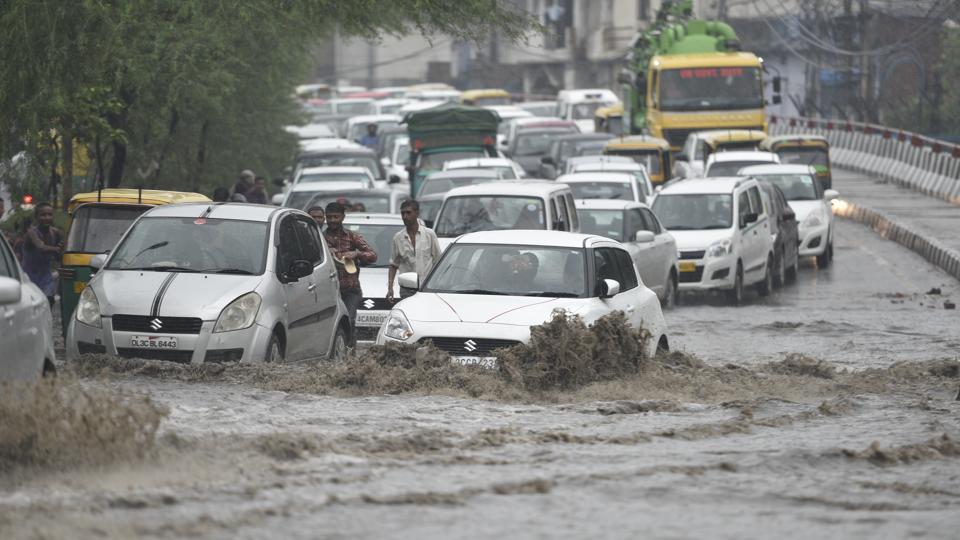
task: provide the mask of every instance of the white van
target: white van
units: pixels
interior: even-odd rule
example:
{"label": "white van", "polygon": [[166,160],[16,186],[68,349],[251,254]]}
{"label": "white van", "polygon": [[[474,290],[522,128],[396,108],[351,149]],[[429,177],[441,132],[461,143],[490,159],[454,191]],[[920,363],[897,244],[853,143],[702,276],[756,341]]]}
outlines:
{"label": "white van", "polygon": [[592,133],[595,129],[595,113],[598,108],[614,105],[620,101],[614,92],[608,89],[580,89],[576,90],[563,90],[559,92],[557,97],[558,115],[561,119],[575,121],[581,133]]}

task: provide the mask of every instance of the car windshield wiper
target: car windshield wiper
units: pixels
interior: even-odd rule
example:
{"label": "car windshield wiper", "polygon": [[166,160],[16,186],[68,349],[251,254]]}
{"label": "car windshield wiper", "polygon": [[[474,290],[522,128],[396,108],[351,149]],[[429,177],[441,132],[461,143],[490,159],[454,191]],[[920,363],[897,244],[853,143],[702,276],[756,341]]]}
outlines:
{"label": "car windshield wiper", "polygon": [[168,245],[170,241],[162,241],[151,245],[143,249],[136,254],[134,258],[135,259],[144,253],[148,251],[161,248]]}
{"label": "car windshield wiper", "polygon": [[576,298],[580,297],[580,294],[569,292],[559,292],[548,291],[544,292],[538,292],[530,293],[523,296],[544,297],[571,298]]}
{"label": "car windshield wiper", "polygon": [[459,294],[474,294],[497,295],[508,295],[508,293],[490,290],[484,289],[470,289],[466,290],[454,290],[449,292]]}
{"label": "car windshield wiper", "polygon": [[235,268],[225,268],[223,269],[213,269],[203,270],[204,273],[227,274],[250,275],[255,275],[255,273],[251,271],[243,269]]}
{"label": "car windshield wiper", "polygon": [[149,267],[137,267],[119,268],[122,270],[157,271],[158,272],[179,272],[196,273],[200,272],[199,270],[176,266],[151,266]]}

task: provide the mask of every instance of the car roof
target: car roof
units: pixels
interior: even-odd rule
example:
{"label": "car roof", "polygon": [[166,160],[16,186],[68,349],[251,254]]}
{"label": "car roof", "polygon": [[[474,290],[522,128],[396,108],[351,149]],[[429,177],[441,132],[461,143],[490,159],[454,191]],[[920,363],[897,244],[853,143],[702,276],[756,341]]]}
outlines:
{"label": "car roof", "polygon": [[290,188],[290,192],[315,192],[365,190],[365,186],[370,186],[370,181],[342,181],[320,182],[297,182]]}
{"label": "car roof", "polygon": [[320,152],[326,150],[339,149],[364,148],[360,145],[347,139],[337,138],[319,138],[301,142],[301,154],[316,152]]}
{"label": "car roof", "polygon": [[503,180],[505,181],[492,182],[469,186],[453,188],[447,193],[447,197],[458,196],[485,195],[509,195],[546,196],[560,190],[569,190],[569,185],[545,180],[525,180],[521,181]]}
{"label": "car roof", "polygon": [[602,132],[596,132],[594,133],[571,133],[555,136],[552,141],[564,142],[571,141],[605,141],[614,137],[613,134]]}
{"label": "car roof", "polygon": [[578,162],[570,164],[574,172],[578,173],[583,172],[633,172],[645,169],[644,166],[631,160],[630,162],[584,161],[586,162]]}
{"label": "car roof", "polygon": [[326,155],[367,155],[376,156],[375,152],[369,148],[354,143],[350,146],[339,146],[323,148],[316,148],[310,147],[300,152],[299,157],[304,157]]}
{"label": "car roof", "polygon": [[818,146],[825,145],[829,146],[829,142],[825,137],[818,135],[794,134],[769,136],[761,142],[761,147],[765,149],[769,148],[773,148],[780,145],[791,146],[803,145]]}
{"label": "car roof", "polygon": [[698,132],[698,137],[705,141],[709,145],[713,146],[719,144],[735,142],[755,142],[759,144],[762,140],[766,138],[766,133],[760,130],[736,129],[715,129]]}
{"label": "car roof", "polygon": [[401,116],[394,114],[375,114],[371,115],[359,115],[350,117],[347,121],[350,125],[354,125],[367,122],[371,123],[384,122],[395,122],[399,123],[401,120]]}
{"label": "car roof", "polygon": [[799,164],[771,164],[769,165],[754,165],[746,167],[740,170],[740,174],[745,175],[766,175],[789,174],[804,174],[815,175],[816,171],[812,166]]}
{"label": "car roof", "polygon": [[478,168],[462,168],[452,170],[440,171],[429,174],[425,179],[432,180],[458,178],[500,178],[499,173],[490,169]]}
{"label": "car roof", "polygon": [[281,210],[277,206],[248,203],[183,203],[153,207],[142,215],[150,217],[176,217],[180,218],[189,217],[197,218],[204,217],[208,219],[229,219],[246,221],[269,222],[274,213]]}
{"label": "car roof", "polygon": [[669,150],[669,142],[664,139],[647,135],[632,135],[634,136],[619,137],[608,141],[607,148],[614,149],[632,149],[655,148],[662,150]]}
{"label": "car roof", "polygon": [[589,163],[602,163],[606,164],[619,163],[635,163],[633,159],[627,156],[609,155],[589,155],[587,156],[577,156],[568,158],[567,165],[571,165]]}
{"label": "car roof", "polygon": [[81,204],[95,203],[131,205],[129,204],[160,205],[196,202],[200,203],[211,200],[206,196],[198,193],[156,190],[120,188],[110,188],[97,191],[75,194],[67,205],[72,208]]}
{"label": "car roof", "polygon": [[447,167],[446,171],[467,168],[477,168],[482,169],[485,167],[512,167],[513,163],[510,159],[501,157],[482,157],[480,158],[467,158],[448,161],[444,163],[444,167]]}
{"label": "car roof", "polygon": [[301,170],[301,176],[309,174],[314,175],[352,173],[363,174],[367,176],[371,176],[370,170],[368,168],[360,166],[320,166],[318,167],[308,167]]}
{"label": "car roof", "polygon": [[764,151],[722,151],[711,154],[708,158],[708,163],[737,161],[746,160],[761,161],[778,162],[779,158],[776,154]]}
{"label": "car roof", "polygon": [[647,208],[647,205],[633,200],[605,199],[578,199],[575,201],[577,209],[592,210],[625,210],[631,208]]}
{"label": "car roof", "polygon": [[557,101],[578,101],[591,100],[620,101],[612,90],[605,88],[594,88],[592,89],[582,89],[562,90],[558,92]]}
{"label": "car roof", "polygon": [[533,117],[518,118],[513,120],[513,124],[517,127],[543,127],[550,128],[575,126],[574,122],[567,120],[563,120],[556,117],[541,117],[535,116]]}
{"label": "car roof", "polygon": [[560,176],[555,180],[558,182],[569,183],[592,182],[634,182],[635,176],[627,172],[609,172],[601,171],[591,172],[576,172]]}
{"label": "car roof", "polygon": [[335,98],[327,101],[328,103],[337,104],[365,103],[372,103],[376,100],[369,98]]}
{"label": "car roof", "polygon": [[380,213],[351,213],[345,214],[344,223],[348,224],[367,223],[377,225],[403,225],[402,217],[398,214]]}
{"label": "car roof", "polygon": [[517,230],[500,230],[498,231],[484,231],[468,233],[456,239],[454,243],[509,245],[526,245],[550,247],[577,248],[583,248],[590,239],[603,239],[595,235],[565,232],[561,231],[531,230],[524,230],[522,234],[517,234]]}
{"label": "car roof", "polygon": [[674,194],[730,194],[739,186],[748,179],[741,177],[715,177],[713,178],[698,178],[686,179],[674,182],[662,188],[658,196]]}
{"label": "car roof", "polygon": [[698,67],[705,65],[720,67],[759,67],[757,58],[754,54],[746,52],[708,52],[704,53],[698,53],[667,55],[659,55],[655,57],[655,62],[663,69]]}

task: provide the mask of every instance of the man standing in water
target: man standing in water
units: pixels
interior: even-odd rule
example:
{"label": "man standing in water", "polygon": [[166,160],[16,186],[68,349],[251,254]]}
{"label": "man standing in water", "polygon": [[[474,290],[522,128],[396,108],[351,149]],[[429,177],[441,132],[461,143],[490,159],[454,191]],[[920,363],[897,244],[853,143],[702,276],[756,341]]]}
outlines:
{"label": "man standing in water", "polygon": [[53,307],[55,299],[56,284],[51,269],[53,263],[61,252],[62,248],[62,236],[59,230],[52,226],[53,222],[53,208],[51,204],[46,202],[40,202],[35,209],[36,225],[27,229],[26,240],[23,247],[23,269],[33,283],[37,285],[44,293],[51,307]]}
{"label": "man standing in water", "polygon": [[326,220],[327,226],[324,232],[324,237],[330,250],[333,254],[339,276],[340,290],[341,297],[348,311],[351,327],[351,346],[355,346],[355,323],[357,310],[362,299],[362,291],[359,279],[359,270],[358,263],[369,264],[376,262],[377,254],[360,234],[344,229],[342,225],[345,214],[345,208],[340,202],[331,202],[326,207]]}
{"label": "man standing in water", "polygon": [[[390,266],[388,273],[387,300],[393,303],[394,299],[393,283],[398,272],[417,272],[421,284],[441,257],[441,251],[435,231],[420,224],[419,215],[419,203],[414,200],[406,200],[401,204],[400,211],[405,229],[396,233],[393,239]],[[403,288],[401,290],[401,298],[405,297]]]}

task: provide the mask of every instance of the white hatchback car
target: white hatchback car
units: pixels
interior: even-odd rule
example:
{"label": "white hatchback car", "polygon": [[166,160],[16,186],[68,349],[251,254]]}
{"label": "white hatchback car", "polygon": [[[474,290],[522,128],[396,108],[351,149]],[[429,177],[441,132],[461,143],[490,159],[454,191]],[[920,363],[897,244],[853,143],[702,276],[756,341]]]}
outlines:
{"label": "white hatchback car", "polygon": [[833,189],[824,190],[816,178],[816,171],[811,166],[782,164],[752,166],[740,170],[739,175],[750,176],[770,182],[780,188],[794,212],[798,223],[799,253],[801,257],[816,256],[818,267],[823,268],[829,265],[833,258],[834,218],[830,201],[840,197],[839,193]]}
{"label": "white hatchback car", "polygon": [[0,382],[33,381],[43,374],[55,372],[55,355],[52,318],[50,307],[44,294],[23,272],[6,240],[0,234]]}
{"label": "white hatchback car", "polygon": [[86,352],[188,363],[291,359],[326,356],[343,359],[349,342],[350,326],[346,309],[340,298],[337,271],[316,222],[305,213],[291,209],[245,204],[175,204],[149,209],[131,226],[110,255],[96,255],[90,265],[100,269],[81,294],[75,313],[69,322],[66,344],[69,359]]}
{"label": "white hatchback car", "polygon": [[736,176],[739,170],[747,166],[757,165],[780,164],[779,156],[772,152],[754,151],[721,151],[711,154],[708,158],[705,165],[704,172],[704,177],[725,177]]}
{"label": "white hatchback car", "polygon": [[627,200],[588,199],[590,200],[576,200],[581,232],[606,237],[621,242],[630,254],[640,274],[643,283],[658,295],[664,308],[674,307],[676,301],[679,281],[678,272],[678,257],[676,241],[646,204]]}
{"label": "white hatchback car", "polygon": [[530,327],[549,321],[554,310],[561,309],[583,318],[588,324],[614,311],[623,311],[634,327],[643,327],[652,334],[647,354],[669,349],[665,323],[657,296],[640,282],[628,251],[618,242],[598,236],[550,231],[526,231],[522,236],[510,231],[489,231],[463,235],[452,244],[423,284],[419,284],[416,272],[399,275],[400,286],[419,289],[418,293],[398,303],[380,330],[376,343],[400,343],[417,344],[429,341],[461,363],[493,364],[494,349],[530,341]]}
{"label": "white hatchback car", "polygon": [[718,289],[726,291],[732,304],[739,305],[742,300],[744,286],[755,285],[760,296],[768,294],[772,287],[772,273],[774,249],[769,220],[758,183],[755,179],[734,177],[679,180],[663,188],[651,207],[660,220],[676,239],[679,251],[679,286],[681,291],[707,290]]}

